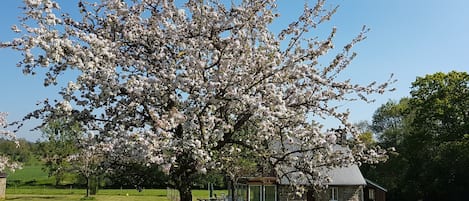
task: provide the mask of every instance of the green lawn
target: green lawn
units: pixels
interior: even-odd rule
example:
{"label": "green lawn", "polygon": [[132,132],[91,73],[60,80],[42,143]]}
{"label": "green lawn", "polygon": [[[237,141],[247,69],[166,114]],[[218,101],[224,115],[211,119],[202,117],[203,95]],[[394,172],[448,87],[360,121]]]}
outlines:
{"label": "green lawn", "polygon": [[[14,194],[16,195],[7,195],[6,197],[6,201],[10,201],[8,200],[15,201],[80,201],[80,199],[84,196],[80,195],[18,195]],[[106,195],[96,195],[94,201],[169,201],[166,197],[150,196],[126,196]]]}
{"label": "green lawn", "polygon": [[[24,201],[43,201],[47,200],[52,201],[80,200],[84,196],[86,191],[83,189],[55,189],[45,188],[39,189],[7,188],[6,194],[7,200]],[[126,200],[133,201],[145,201],[149,200],[158,201],[168,201],[167,196],[168,191],[165,189],[146,189],[140,192],[134,189],[103,189],[98,191],[98,193],[95,197],[95,201],[122,201]],[[192,190],[193,200],[197,200],[197,198],[208,198],[210,193],[206,190]],[[227,195],[227,190],[216,190],[214,193],[218,196]]]}
{"label": "green lawn", "polygon": [[[58,189],[53,187],[54,177],[48,177],[47,173],[43,172],[40,165],[33,165],[31,166],[25,166],[21,169],[13,173],[8,175],[7,180],[8,186],[6,190],[6,200],[17,201],[55,201],[80,200],[85,195],[86,191],[85,189],[79,189],[72,185],[69,188],[65,185],[63,189]],[[171,191],[169,192],[165,189],[145,189],[141,192],[139,192],[135,189],[100,189],[95,197],[95,201],[122,201],[126,200],[133,201],[145,201],[149,200],[156,201],[169,201],[166,194],[177,195],[177,191]],[[209,194],[208,190],[192,190],[193,200],[197,200],[197,198],[208,198]],[[226,190],[216,190],[214,193],[219,197],[228,195]],[[66,183],[73,180],[71,179],[67,179]]]}

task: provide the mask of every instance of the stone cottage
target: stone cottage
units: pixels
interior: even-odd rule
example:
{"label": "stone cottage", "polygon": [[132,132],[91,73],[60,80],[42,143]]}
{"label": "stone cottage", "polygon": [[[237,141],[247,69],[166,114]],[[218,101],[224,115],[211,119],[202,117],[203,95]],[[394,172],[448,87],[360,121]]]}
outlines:
{"label": "stone cottage", "polygon": [[247,177],[240,179],[230,191],[229,200],[240,201],[363,201],[364,197],[364,188],[367,184],[357,165],[351,165],[353,166],[331,169],[327,174],[331,177],[332,182],[328,184],[328,189],[320,192],[309,191],[301,196],[297,196],[294,189],[290,186],[287,180],[283,180],[277,181],[275,177]]}

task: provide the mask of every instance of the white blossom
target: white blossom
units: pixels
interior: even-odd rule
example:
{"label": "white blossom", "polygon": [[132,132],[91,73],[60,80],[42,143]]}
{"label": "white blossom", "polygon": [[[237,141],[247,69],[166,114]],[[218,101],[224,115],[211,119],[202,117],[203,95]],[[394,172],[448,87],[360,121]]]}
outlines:
{"label": "white blossom", "polygon": [[[6,170],[14,171],[17,169],[21,169],[21,164],[17,162],[11,161],[9,157],[2,155],[0,155],[0,173],[5,171]],[[13,132],[6,130],[3,129],[6,128],[8,124],[6,118],[7,114],[2,112],[0,112],[0,136],[3,136],[7,138],[8,139],[15,139],[15,136]],[[17,146],[19,146],[19,143],[16,141]]]}
{"label": "white blossom", "polygon": [[[65,73],[78,76],[60,91],[62,98],[54,106],[45,100],[41,109],[31,113],[27,118],[41,118],[47,121],[63,116],[77,119],[86,131],[96,133],[100,146],[105,146],[107,154],[117,157],[127,154],[142,162],[159,164],[164,172],[171,174],[180,170],[188,174],[203,173],[212,169],[238,169],[233,162],[240,153],[247,149],[255,158],[262,158],[276,170],[276,177],[286,176],[281,167],[289,167],[315,186],[327,182],[327,176],[316,177],[320,168],[381,161],[386,158],[385,152],[366,147],[357,139],[347,113],[338,107],[343,102],[358,100],[370,101],[366,95],[387,91],[391,80],[383,84],[358,85],[349,80],[341,80],[343,71],[355,56],[351,49],[353,45],[364,39],[366,28],[340,50],[332,44],[336,34],[335,28],[326,36],[311,31],[330,18],[336,9],[326,10],[324,0],[317,1],[313,7],[307,7],[298,19],[277,33],[271,31],[270,27],[278,17],[276,0],[257,0],[230,5],[217,1],[189,1],[179,8],[173,1],[125,1],[107,0],[100,3],[79,3],[80,17],[72,18],[56,2],[49,0],[26,0],[24,24],[12,30],[23,35],[14,41],[0,43],[0,47],[8,47],[23,53],[24,57],[18,64],[26,74],[36,73],[39,66],[46,66],[50,69],[45,75],[45,85],[58,84]],[[336,134],[324,134],[321,123],[311,122],[311,118],[336,118],[353,138],[342,145],[349,147],[350,152],[335,152],[333,147],[338,141]],[[326,58],[332,58],[330,62],[323,63]]]}

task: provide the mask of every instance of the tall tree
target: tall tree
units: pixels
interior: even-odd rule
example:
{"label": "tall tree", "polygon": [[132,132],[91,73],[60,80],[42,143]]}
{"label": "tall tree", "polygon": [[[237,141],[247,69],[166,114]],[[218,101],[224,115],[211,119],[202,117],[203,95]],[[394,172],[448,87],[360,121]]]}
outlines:
{"label": "tall tree", "polygon": [[409,153],[407,153],[404,145],[404,141],[409,133],[409,117],[413,115],[409,115],[408,98],[403,98],[399,101],[389,101],[378,108],[373,115],[371,129],[373,133],[377,136],[377,145],[381,146],[388,149],[392,148],[398,151],[389,152],[389,158],[386,163],[378,164],[364,165],[361,169],[365,176],[370,179],[379,183],[388,189],[387,200],[415,200],[416,198],[412,197],[415,191],[412,187],[412,182],[405,176],[409,166],[408,157]]}
{"label": "tall tree", "polygon": [[469,75],[464,72],[451,72],[447,73],[437,73],[418,78],[412,83],[411,98],[404,98],[397,102],[390,101],[379,108],[374,115],[372,128],[380,135],[380,144],[385,147],[396,147],[398,154],[391,154],[387,163],[373,167],[367,172],[368,176],[373,177],[390,188],[391,200],[463,200],[466,196],[466,191],[469,187],[469,175],[466,170],[469,166],[469,158],[467,154],[469,142],[469,118]]}
{"label": "tall tree", "polygon": [[[78,13],[63,12],[53,0],[25,1],[24,15],[20,26],[13,26],[13,31],[22,34],[19,38],[0,45],[21,52],[24,57],[18,64],[26,74],[35,74],[40,66],[47,68],[44,85],[56,85],[64,74],[77,75],[77,79],[64,86],[61,99],[56,102],[44,101],[41,109],[31,113],[27,118],[36,117],[49,121],[66,116],[71,116],[81,123],[84,130],[99,134],[97,138],[114,150],[122,143],[137,141],[147,149],[144,159],[162,166],[174,181],[183,201],[191,201],[191,189],[196,175],[211,169],[225,169],[233,164],[224,162],[237,151],[236,145],[250,150],[273,167],[277,177],[291,178],[299,176],[304,178],[290,181],[293,186],[300,181],[308,181],[314,185],[324,185],[327,177],[316,177],[324,167],[346,166],[357,162],[374,162],[385,158],[383,150],[368,150],[360,140],[348,120],[348,111],[338,110],[340,102],[360,99],[369,101],[366,95],[388,91],[389,82],[362,86],[338,77],[357,54],[351,51],[353,46],[365,38],[366,28],[342,48],[334,50],[335,27],[325,36],[309,32],[331,18],[338,8],[328,9],[324,0],[315,1],[311,6],[306,4],[297,19],[278,32],[271,31],[271,25],[278,16],[276,0],[250,0],[228,3],[215,0],[188,0],[184,5],[166,0],[146,0],[139,1],[105,0],[98,3],[78,2]],[[323,134],[321,125],[308,121],[310,117],[334,118],[341,122],[344,131],[354,136],[348,143],[351,151],[335,153],[332,148],[337,138],[335,133]],[[249,127],[256,128],[251,132],[242,132]],[[333,50],[337,54],[324,56]],[[332,58],[330,62],[322,63],[326,58]]]}
{"label": "tall tree", "polygon": [[411,159],[410,164],[411,174],[421,186],[421,196],[426,200],[458,200],[466,198],[464,189],[469,188],[469,175],[466,170],[469,165],[469,157],[466,151],[468,150],[469,116],[469,74],[462,72],[453,72],[446,73],[437,73],[418,78],[412,83],[411,98],[409,103],[415,115],[412,119],[412,133],[408,138],[409,148],[409,152],[415,153]]}

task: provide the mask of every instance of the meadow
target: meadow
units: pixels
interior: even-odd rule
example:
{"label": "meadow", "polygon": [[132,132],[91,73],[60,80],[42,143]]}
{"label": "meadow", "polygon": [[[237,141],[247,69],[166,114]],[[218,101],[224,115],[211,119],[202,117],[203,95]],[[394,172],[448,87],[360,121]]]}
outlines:
{"label": "meadow", "polygon": [[[85,200],[86,189],[80,188],[76,188],[73,184],[73,178],[66,179],[65,184],[60,188],[56,188],[52,185],[55,180],[55,177],[50,177],[43,171],[41,165],[31,165],[10,174],[7,178],[8,185],[6,191],[6,200],[17,201],[64,201]],[[140,192],[135,189],[99,189],[96,195],[94,195],[88,200],[103,201],[170,201],[169,197],[177,195],[177,191],[165,189],[144,189]],[[192,190],[194,201],[200,198],[209,198],[209,190]],[[215,190],[214,193],[218,195],[218,196],[227,195],[227,190]]]}
{"label": "meadow", "polygon": [[[53,201],[82,200],[85,193],[85,189],[75,189],[71,190],[65,189],[7,189],[6,196],[6,200],[25,201]],[[97,195],[92,196],[95,201],[122,201],[126,200],[131,201],[169,201],[168,197],[168,193],[175,193],[173,192],[169,192],[165,189],[146,189],[140,192],[134,189],[103,189],[98,191]],[[209,194],[208,190],[192,190],[194,201],[200,198],[208,198]],[[227,195],[227,190],[215,190],[216,195]]]}

